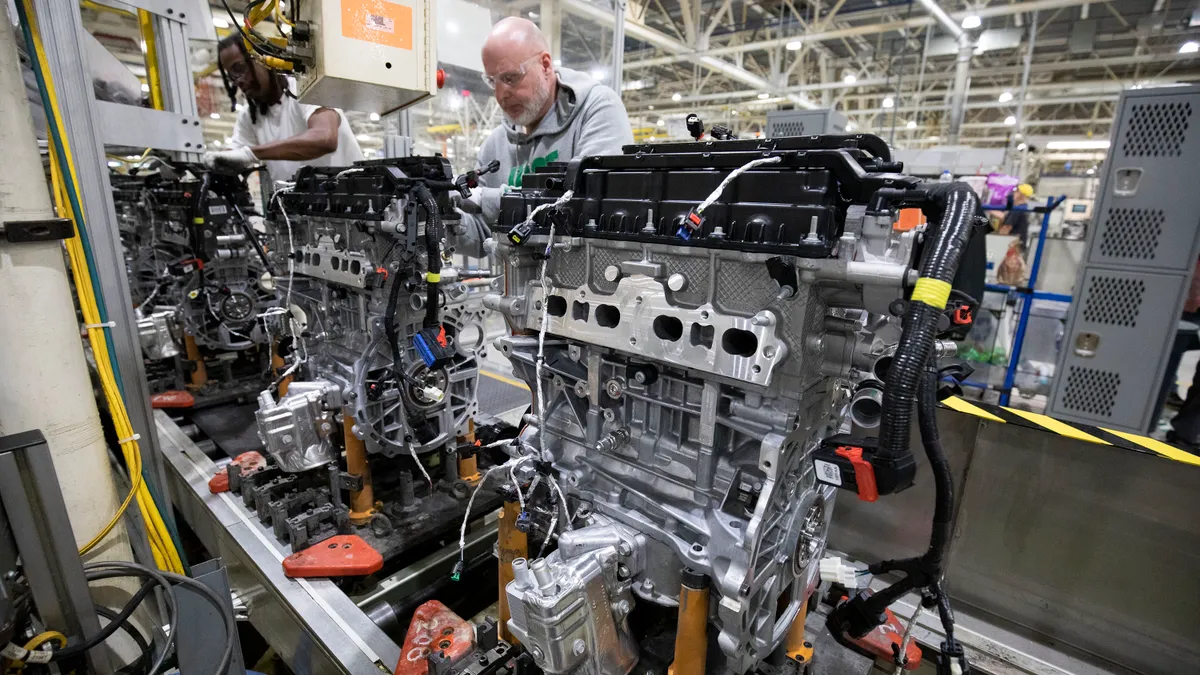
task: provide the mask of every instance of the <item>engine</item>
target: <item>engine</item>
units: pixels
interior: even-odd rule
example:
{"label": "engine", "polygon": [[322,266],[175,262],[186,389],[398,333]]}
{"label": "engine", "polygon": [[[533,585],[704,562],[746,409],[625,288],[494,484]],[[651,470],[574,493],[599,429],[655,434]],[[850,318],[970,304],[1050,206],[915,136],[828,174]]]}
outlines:
{"label": "engine", "polygon": [[[700,653],[700,671],[751,673],[773,656],[793,656],[796,625],[802,642],[805,608],[815,588],[837,490],[850,489],[866,500],[903,489],[914,481],[906,420],[891,413],[912,409],[918,378],[941,345],[933,337],[947,319],[946,296],[978,202],[965,186],[939,188],[899,174],[884,143],[871,135],[633,146],[618,156],[591,157],[538,169],[502,201],[498,256],[506,264],[506,292],[485,298],[486,306],[504,314],[513,332],[497,344],[536,395],[536,409],[518,443],[508,448],[514,472],[531,482],[549,482],[567,498],[552,500],[558,547],[546,557],[516,560],[506,592],[511,633],[548,673],[627,673],[638,663],[665,668],[663,648],[629,626],[638,611],[677,610],[676,666],[682,652]],[[940,229],[903,229],[895,224],[900,206],[923,207]],[[930,259],[942,266],[923,282]]]}
{"label": "engine", "polygon": [[261,316],[275,302],[274,283],[259,236],[249,221],[254,208],[244,179],[238,176],[215,174],[198,165],[170,163],[156,159],[156,169],[131,175],[112,173],[113,192],[133,299],[138,313],[139,336],[154,394],[186,387],[191,390],[195,404],[215,403],[258,391],[270,367],[270,354]]}
{"label": "engine", "polygon": [[[453,240],[442,221],[442,211],[451,212],[448,194],[454,187],[448,161],[434,156],[358,163],[354,167],[301,169],[292,185],[275,194],[270,211],[273,262],[279,267],[281,307],[267,317],[270,334],[286,364],[271,387],[259,395],[258,432],[270,457],[270,470],[254,479],[269,488],[262,500],[291,500],[285,517],[303,519],[309,505],[308,486],[325,496],[319,498],[340,508],[340,489],[349,488],[348,516],[351,525],[370,525],[362,533],[386,557],[463,517],[471,486],[477,483],[480,455],[474,420],[484,310],[452,262]],[[341,481],[329,482],[327,471],[335,471],[344,451],[347,464]],[[315,539],[309,533],[292,539],[293,546]]]}

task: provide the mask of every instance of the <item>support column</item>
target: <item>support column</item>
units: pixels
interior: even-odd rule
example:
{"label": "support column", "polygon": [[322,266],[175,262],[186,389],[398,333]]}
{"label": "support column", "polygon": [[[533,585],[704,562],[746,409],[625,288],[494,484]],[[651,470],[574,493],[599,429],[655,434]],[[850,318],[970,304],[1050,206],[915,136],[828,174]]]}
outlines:
{"label": "support column", "polygon": [[965,114],[971,57],[975,48],[975,41],[966,33],[962,33],[958,38],[959,49],[956,62],[955,75],[949,102],[948,144],[953,145],[958,143]]}
{"label": "support column", "polygon": [[540,28],[547,41],[551,56],[556,61],[561,59],[561,32],[562,10],[558,0],[540,0]]}
{"label": "support column", "polygon": [[1023,133],[1024,111],[1024,106],[1028,90],[1028,84],[1037,35],[1038,19],[1038,11],[1033,11],[1029,27],[1028,44],[1024,60],[1021,84],[1017,97],[1016,123],[1009,140],[1008,155],[1008,165],[1013,171],[1017,165],[1017,133]]}
{"label": "support column", "polygon": [[372,480],[365,443],[352,432],[355,421],[349,408],[343,410],[343,424],[347,469],[348,474],[362,478],[362,489],[350,492],[350,521],[357,525],[366,524],[375,513]]}
{"label": "support column", "polygon": [[678,620],[673,663],[668,667],[668,675],[705,675],[706,669],[708,641],[707,636],[707,626],[709,605],[710,583],[709,577],[700,572],[685,568],[682,573],[681,588],[679,599]]}
{"label": "support column", "polygon": [[500,638],[510,642],[516,642],[507,625],[510,615],[506,586],[514,579],[512,564],[515,559],[528,557],[528,542],[526,533],[519,530],[515,525],[521,509],[517,502],[506,502],[498,513],[498,546],[499,568],[498,578],[499,584],[498,612],[499,616],[498,627]]}

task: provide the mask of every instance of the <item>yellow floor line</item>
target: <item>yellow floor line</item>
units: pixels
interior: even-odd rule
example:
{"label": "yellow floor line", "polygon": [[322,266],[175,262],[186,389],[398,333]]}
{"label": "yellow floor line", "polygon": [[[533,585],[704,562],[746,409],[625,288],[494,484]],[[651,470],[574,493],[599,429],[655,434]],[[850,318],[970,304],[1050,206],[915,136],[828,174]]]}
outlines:
{"label": "yellow floor line", "polygon": [[1005,423],[1005,420],[961,398],[952,396],[943,400],[942,403],[948,407],[962,413],[1003,423]]}
{"label": "yellow floor line", "polygon": [[1004,410],[1019,416],[1059,435],[1087,442],[1106,445],[1113,445],[1107,441],[1048,416],[1017,409],[1005,407]]}
{"label": "yellow floor line", "polygon": [[1155,439],[1102,427],[1103,430],[1113,434],[1158,454],[1174,460],[1200,466],[1200,457],[1179,449]]}
{"label": "yellow floor line", "polygon": [[518,387],[526,391],[531,391],[527,384],[521,381],[513,379],[485,370],[480,369],[481,374],[488,377],[516,387]]}

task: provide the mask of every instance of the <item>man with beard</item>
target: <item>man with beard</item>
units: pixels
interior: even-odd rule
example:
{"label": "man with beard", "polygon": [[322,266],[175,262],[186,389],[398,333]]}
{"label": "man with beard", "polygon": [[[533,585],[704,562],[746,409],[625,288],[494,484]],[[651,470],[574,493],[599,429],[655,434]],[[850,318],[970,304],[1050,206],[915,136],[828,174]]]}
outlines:
{"label": "man with beard", "polygon": [[500,196],[507,187],[519,187],[524,174],[552,162],[565,162],[584,155],[619,154],[623,145],[633,144],[631,126],[625,109],[617,93],[599,83],[589,74],[554,65],[545,37],[534,23],[524,18],[508,17],[494,26],[482,48],[483,80],[493,90],[506,121],[491,133],[479,150],[478,165],[485,166],[494,160],[500,161],[500,171],[480,176],[480,185],[469,199],[459,200],[465,234],[486,235],[486,226],[495,223],[499,213]]}

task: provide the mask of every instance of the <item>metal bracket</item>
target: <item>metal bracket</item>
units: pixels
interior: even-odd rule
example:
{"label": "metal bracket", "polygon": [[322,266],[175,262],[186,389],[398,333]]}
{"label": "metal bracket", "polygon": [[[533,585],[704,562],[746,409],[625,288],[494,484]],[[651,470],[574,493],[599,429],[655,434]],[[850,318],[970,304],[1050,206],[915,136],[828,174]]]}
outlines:
{"label": "metal bracket", "polygon": [[97,100],[96,104],[99,115],[102,140],[107,145],[114,145],[197,153],[204,151],[203,131],[198,117]]}
{"label": "metal bracket", "polygon": [[189,20],[189,14],[194,13],[197,15],[193,19],[201,19],[198,3],[190,3],[184,0],[124,0],[119,4],[111,4],[103,0],[98,0],[99,4],[118,9],[126,9],[122,5],[132,6],[139,9],[145,10],[166,19],[187,24]]}
{"label": "metal bracket", "polygon": [[65,218],[54,218],[50,219],[0,222],[0,236],[10,243],[35,242],[70,239],[74,234],[74,228],[72,222]]}

